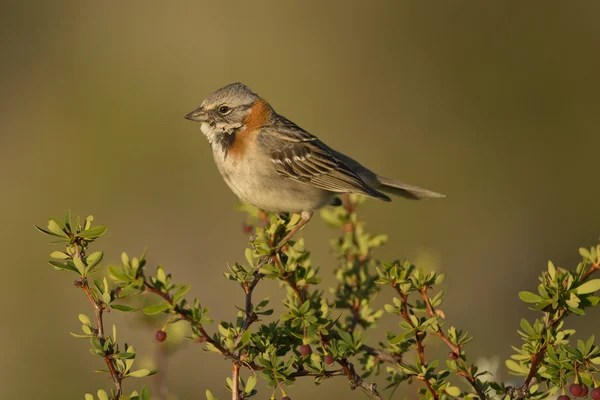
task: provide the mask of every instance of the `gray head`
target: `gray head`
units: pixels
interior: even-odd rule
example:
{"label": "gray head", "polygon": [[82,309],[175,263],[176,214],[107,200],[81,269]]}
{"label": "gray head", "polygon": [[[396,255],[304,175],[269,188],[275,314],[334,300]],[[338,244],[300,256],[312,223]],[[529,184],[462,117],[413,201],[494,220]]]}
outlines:
{"label": "gray head", "polygon": [[211,143],[220,136],[233,133],[236,130],[242,127],[252,108],[260,98],[245,85],[239,82],[231,84],[219,89],[204,100],[199,108],[186,115],[185,118],[194,121],[202,123],[201,129]]}

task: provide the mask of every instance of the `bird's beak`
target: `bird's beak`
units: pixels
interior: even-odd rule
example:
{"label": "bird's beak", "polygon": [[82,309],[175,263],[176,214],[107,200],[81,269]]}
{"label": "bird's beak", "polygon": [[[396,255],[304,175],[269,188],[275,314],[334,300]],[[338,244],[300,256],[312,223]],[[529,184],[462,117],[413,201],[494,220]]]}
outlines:
{"label": "bird's beak", "polygon": [[207,111],[203,107],[199,107],[199,108],[191,112],[185,116],[186,119],[197,122],[206,122],[208,119],[208,115]]}

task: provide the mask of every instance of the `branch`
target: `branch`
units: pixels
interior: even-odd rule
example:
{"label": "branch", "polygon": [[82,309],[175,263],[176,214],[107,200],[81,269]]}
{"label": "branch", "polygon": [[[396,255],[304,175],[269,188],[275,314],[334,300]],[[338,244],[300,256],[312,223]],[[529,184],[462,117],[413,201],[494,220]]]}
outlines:
{"label": "branch", "polygon": [[[537,374],[538,369],[541,362],[542,361],[547,349],[547,343],[545,343],[536,354],[531,355],[531,365],[527,376],[524,383],[519,389],[522,391],[528,389],[533,379]],[[600,269],[600,260],[592,265],[588,271],[582,276],[581,282],[586,281],[592,274]],[[568,313],[564,312],[562,314],[547,323],[546,329],[550,329],[556,326],[562,319],[568,315]],[[549,313],[545,312],[547,321],[549,318]]]}
{"label": "branch", "polygon": [[358,386],[362,389],[373,398],[379,400],[384,400],[377,390],[377,385],[374,383],[368,383],[363,380],[355,371],[353,365],[344,358],[337,361],[341,366],[343,370],[349,381],[351,390],[355,390]]}
{"label": "branch", "polygon": [[[94,336],[98,338],[102,344],[104,344],[105,338],[103,324],[103,312],[105,308],[103,303],[94,299],[94,297],[91,292],[86,278],[82,278],[74,282],[76,287],[81,287],[88,299],[95,313],[97,327]],[[123,377],[117,372],[112,360],[112,354],[105,354],[103,357],[107,365],[110,376],[114,383],[116,399],[122,396],[122,384]]]}
{"label": "branch", "polygon": [[[393,286],[396,291],[400,297],[402,302],[401,315],[406,322],[415,330],[415,337],[419,359],[422,366],[425,366],[426,364],[424,353],[424,347],[422,343],[421,332],[416,327],[410,318],[408,314],[408,295],[404,293],[400,290],[398,286]],[[430,393],[431,393],[434,399],[435,400],[439,398],[437,393],[432,387],[430,383],[427,379],[423,377],[422,379]],[[484,397],[482,400],[486,398]]]}
{"label": "branch", "polygon": [[[478,384],[476,379],[471,372],[471,368],[465,368],[470,372],[468,373],[461,371],[457,373],[462,376],[469,382],[472,387],[477,393],[481,400],[484,400],[486,397],[484,392]],[[452,352],[457,355],[464,364],[466,362],[462,357],[461,352],[461,348],[450,341],[450,340],[440,328],[433,333],[436,335],[443,341],[448,345]],[[427,292],[427,287],[423,287],[420,289],[420,293],[425,303],[427,309],[427,313],[430,318],[432,318],[436,316],[435,310],[431,304]]]}
{"label": "branch", "polygon": [[232,373],[232,400],[240,400],[239,393],[239,373],[240,367],[238,363],[237,362],[233,362]]}
{"label": "branch", "polygon": [[242,287],[245,293],[245,313],[246,317],[239,334],[235,342],[236,347],[245,331],[249,329],[250,325],[258,320],[257,315],[253,312],[252,299],[252,294],[254,289],[260,280],[264,276],[258,272],[261,266],[259,262],[259,266],[256,270],[255,276],[252,282],[242,284]]}

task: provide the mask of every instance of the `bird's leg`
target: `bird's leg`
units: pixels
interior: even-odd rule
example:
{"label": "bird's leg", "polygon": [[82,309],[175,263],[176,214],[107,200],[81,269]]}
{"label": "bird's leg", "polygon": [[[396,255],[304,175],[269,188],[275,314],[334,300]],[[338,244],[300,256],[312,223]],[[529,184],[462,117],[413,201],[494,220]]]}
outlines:
{"label": "bird's leg", "polygon": [[305,210],[301,212],[301,219],[293,229],[279,242],[276,249],[278,250],[282,248],[299,230],[309,222],[313,214],[313,210]]}

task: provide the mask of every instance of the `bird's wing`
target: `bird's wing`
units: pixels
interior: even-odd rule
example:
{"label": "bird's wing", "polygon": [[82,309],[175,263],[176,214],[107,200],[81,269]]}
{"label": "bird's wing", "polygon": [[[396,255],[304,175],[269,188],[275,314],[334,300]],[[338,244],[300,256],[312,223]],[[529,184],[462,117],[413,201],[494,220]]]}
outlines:
{"label": "bird's wing", "polygon": [[344,193],[358,193],[383,200],[390,201],[389,197],[373,189],[366,183],[343,161],[327,146],[317,138],[283,117],[279,117],[278,123],[264,131],[264,140],[270,142],[268,147],[271,159],[277,172],[287,178],[329,191]]}

